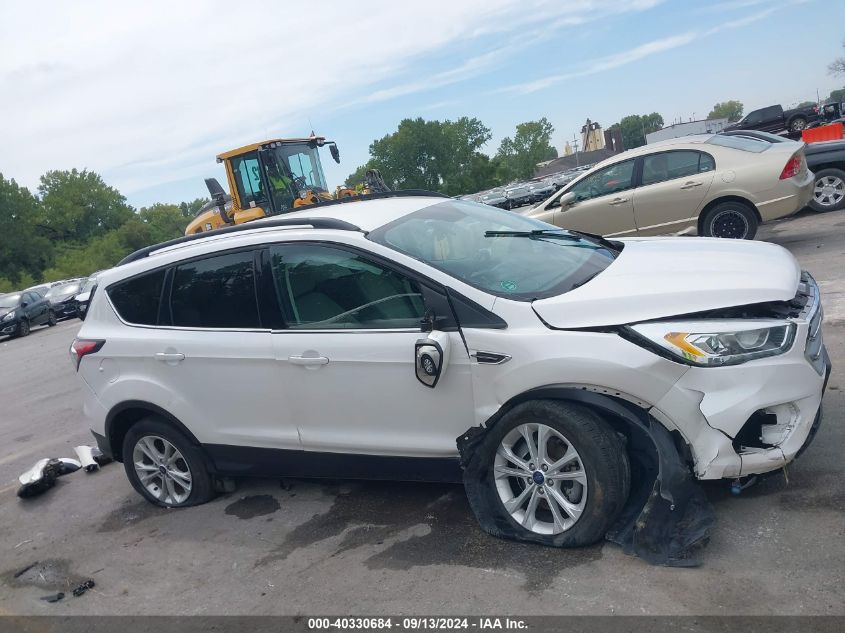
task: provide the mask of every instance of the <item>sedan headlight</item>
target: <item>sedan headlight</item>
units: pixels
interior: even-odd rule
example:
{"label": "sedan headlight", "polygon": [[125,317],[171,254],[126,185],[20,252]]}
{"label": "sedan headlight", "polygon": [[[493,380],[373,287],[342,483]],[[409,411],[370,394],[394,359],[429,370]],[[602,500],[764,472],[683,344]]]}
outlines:
{"label": "sedan headlight", "polygon": [[10,311],[10,312],[3,316],[2,319],[3,322],[12,320],[15,316],[15,311]]}
{"label": "sedan headlight", "polygon": [[733,365],[760,358],[778,355],[790,350],[795,337],[796,327],[795,323],[772,320],[726,320],[722,321],[698,321],[656,322],[633,325],[628,328],[634,339],[639,338],[659,347],[685,362],[700,366],[716,366]]}

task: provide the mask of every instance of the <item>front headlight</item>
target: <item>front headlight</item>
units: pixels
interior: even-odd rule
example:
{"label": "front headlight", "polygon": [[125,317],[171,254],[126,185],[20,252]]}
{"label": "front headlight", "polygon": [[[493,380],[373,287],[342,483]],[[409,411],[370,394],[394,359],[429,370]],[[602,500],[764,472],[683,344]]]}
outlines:
{"label": "front headlight", "polygon": [[12,320],[15,316],[15,311],[11,311],[2,317],[3,322]]}
{"label": "front headlight", "polygon": [[633,325],[628,328],[634,339],[640,338],[658,346],[687,363],[702,366],[719,366],[739,364],[750,360],[782,354],[790,349],[795,337],[796,328],[795,323],[764,319],[755,320],[655,322]]}

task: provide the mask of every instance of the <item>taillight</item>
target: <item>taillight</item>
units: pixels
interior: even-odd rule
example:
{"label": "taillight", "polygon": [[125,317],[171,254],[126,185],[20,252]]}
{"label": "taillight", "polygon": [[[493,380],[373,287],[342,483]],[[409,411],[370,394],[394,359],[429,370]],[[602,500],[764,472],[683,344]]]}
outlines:
{"label": "taillight", "polygon": [[105,340],[75,339],[71,345],[69,351],[71,359],[77,371],[81,361],[84,356],[95,353],[101,349],[105,343]]}
{"label": "taillight", "polygon": [[802,158],[800,154],[794,154],[789,160],[784,167],[780,175],[779,179],[782,180],[794,177],[800,172],[802,164]]}

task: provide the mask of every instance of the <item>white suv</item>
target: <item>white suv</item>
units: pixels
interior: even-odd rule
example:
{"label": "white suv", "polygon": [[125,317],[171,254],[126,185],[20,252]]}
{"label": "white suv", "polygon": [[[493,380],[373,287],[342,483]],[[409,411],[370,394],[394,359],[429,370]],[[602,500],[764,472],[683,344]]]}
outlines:
{"label": "white suv", "polygon": [[643,543],[649,518],[660,516],[659,534],[697,511],[702,534],[709,522],[697,509],[694,479],[739,478],[781,469],[808,443],[817,427],[829,363],[822,341],[819,289],[784,248],[765,243],[699,238],[638,238],[615,241],[569,231],[484,205],[432,196],[395,196],[329,205],[145,248],[99,276],[87,317],[71,350],[85,392],[84,409],[101,449],[123,463],[133,487],[151,502],[169,507],[209,501],[219,478],[241,475],[463,481],[474,513],[488,533],[559,546],[585,545],[610,534],[619,541]]}

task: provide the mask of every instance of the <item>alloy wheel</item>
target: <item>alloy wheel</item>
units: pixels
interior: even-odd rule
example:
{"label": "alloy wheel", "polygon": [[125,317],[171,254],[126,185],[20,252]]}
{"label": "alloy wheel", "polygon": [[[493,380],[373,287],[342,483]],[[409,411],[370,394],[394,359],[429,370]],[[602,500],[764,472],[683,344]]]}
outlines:
{"label": "alloy wheel", "polygon": [[816,181],[814,188],[814,198],[817,203],[824,207],[834,207],[840,203],[845,197],[845,182],[842,178],[835,176],[824,176]]}
{"label": "alloy wheel", "polygon": [[497,491],[505,509],[515,521],[530,531],[545,535],[561,533],[572,528],[582,515],[586,504],[588,489],[586,471],[577,450],[565,436],[553,428],[542,423],[526,423],[513,428],[502,440],[497,450],[493,466],[493,473]]}
{"label": "alloy wheel", "polygon": [[141,437],[135,444],[132,457],[135,471],[142,486],[159,501],[168,505],[178,505],[184,503],[190,495],[192,486],[192,476],[189,466],[180,451],[169,441],[159,436],[150,435]]}
{"label": "alloy wheel", "polygon": [[743,239],[748,235],[749,227],[747,219],[741,212],[731,209],[727,209],[717,214],[712,220],[710,226],[712,236],[724,238]]}

